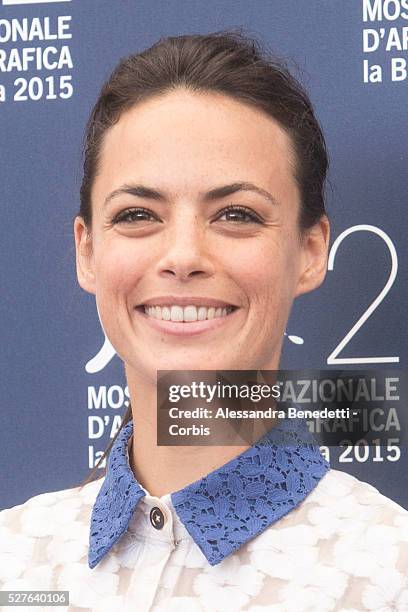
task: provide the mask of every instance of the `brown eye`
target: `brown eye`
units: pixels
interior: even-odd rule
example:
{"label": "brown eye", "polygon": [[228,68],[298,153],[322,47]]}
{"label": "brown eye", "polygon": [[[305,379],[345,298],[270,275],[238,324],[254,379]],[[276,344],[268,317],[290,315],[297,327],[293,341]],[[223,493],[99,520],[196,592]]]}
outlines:
{"label": "brown eye", "polygon": [[262,224],[263,220],[253,211],[245,207],[233,205],[230,205],[221,211],[216,220],[223,220],[222,217],[225,217],[225,221],[232,221],[236,223],[257,223]]}
{"label": "brown eye", "polygon": [[113,221],[115,223],[129,223],[141,221],[145,221],[158,220],[151,212],[146,209],[142,208],[133,208],[123,211],[116,216]]}

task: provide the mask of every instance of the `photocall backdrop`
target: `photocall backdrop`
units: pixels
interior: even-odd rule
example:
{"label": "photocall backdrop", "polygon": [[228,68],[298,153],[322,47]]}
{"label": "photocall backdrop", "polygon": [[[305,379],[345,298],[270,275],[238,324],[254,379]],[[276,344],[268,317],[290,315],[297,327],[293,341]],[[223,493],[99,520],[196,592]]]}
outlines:
{"label": "photocall backdrop", "polygon": [[[322,288],[296,300],[286,331],[281,367],[297,369],[405,369],[408,354],[406,313],[407,295],[407,92],[408,0],[284,0],[62,0],[0,0],[1,272],[1,407],[0,416],[1,508],[11,507],[38,493],[77,486],[93,466],[117,430],[128,403],[122,363],[105,341],[98,319],[94,297],[79,289],[76,279],[72,220],[78,209],[83,129],[98,91],[120,58],[148,47],[160,37],[240,27],[261,39],[272,51],[288,59],[293,73],[306,85],[325,133],[331,161],[328,207],[332,230],[329,270]],[[398,460],[386,449],[376,456],[372,447],[366,452],[330,453],[331,467],[353,473],[408,509],[407,452],[403,446]]]}

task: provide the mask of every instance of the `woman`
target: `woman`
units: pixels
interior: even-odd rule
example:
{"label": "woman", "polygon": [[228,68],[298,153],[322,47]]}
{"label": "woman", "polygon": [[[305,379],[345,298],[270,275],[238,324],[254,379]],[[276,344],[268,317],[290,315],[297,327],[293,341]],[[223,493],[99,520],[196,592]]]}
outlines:
{"label": "woman", "polygon": [[272,436],[251,446],[156,446],[156,370],[278,370],[284,332],[294,298],[318,287],[325,277],[330,226],[324,209],[324,185],[328,162],[324,139],[307,95],[281,62],[267,57],[256,42],[233,32],[166,38],[143,52],[121,61],[102,90],[87,126],[81,208],[74,225],[78,281],[83,289],[95,295],[104,330],[125,366],[131,405],[110,451],[106,477],[74,489],[41,495],[1,514],[3,579],[1,589],[61,589],[70,591],[70,610],[239,611],[408,609],[408,513],[372,487],[348,475],[331,469],[316,446],[277,446]]}

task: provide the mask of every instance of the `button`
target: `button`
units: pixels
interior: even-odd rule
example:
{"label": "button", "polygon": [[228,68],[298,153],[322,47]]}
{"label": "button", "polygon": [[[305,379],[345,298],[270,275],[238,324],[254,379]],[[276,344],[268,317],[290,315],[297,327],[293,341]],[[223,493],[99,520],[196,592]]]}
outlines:
{"label": "button", "polygon": [[153,507],[150,512],[150,521],[153,527],[159,530],[163,528],[164,524],[164,515],[162,511],[157,507]]}

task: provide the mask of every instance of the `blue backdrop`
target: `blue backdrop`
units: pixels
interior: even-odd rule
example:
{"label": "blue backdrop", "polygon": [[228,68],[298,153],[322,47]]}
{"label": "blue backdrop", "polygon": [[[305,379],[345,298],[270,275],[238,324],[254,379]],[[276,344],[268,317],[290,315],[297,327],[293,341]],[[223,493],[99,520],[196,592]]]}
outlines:
{"label": "blue backdrop", "polygon": [[[72,222],[79,205],[81,170],[81,147],[84,125],[101,86],[120,57],[147,47],[163,36],[214,31],[230,27],[244,27],[246,33],[259,37],[272,51],[289,59],[292,72],[306,85],[325,133],[331,160],[328,210],[332,225],[330,268],[322,288],[296,300],[286,332],[303,338],[299,345],[285,337],[282,368],[405,369],[407,356],[406,325],[407,280],[406,195],[408,125],[406,120],[407,84],[408,9],[406,1],[262,0],[78,0],[0,0],[0,46],[1,298],[1,485],[0,508],[10,507],[38,493],[70,487],[81,482],[115,432],[128,403],[122,364],[117,356],[99,354],[105,338],[99,325],[94,298],[81,290],[76,281]],[[350,472],[408,508],[408,489],[403,485],[408,466],[406,447],[402,447],[399,461],[375,460],[371,451],[365,459],[353,454],[347,463],[331,452],[331,466]]]}

